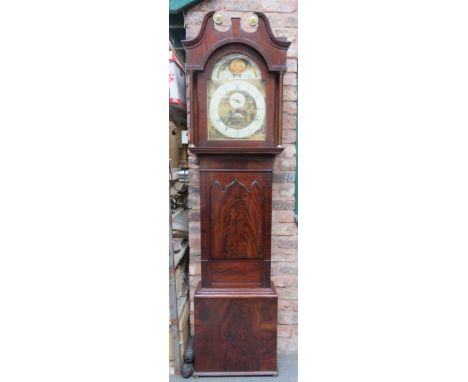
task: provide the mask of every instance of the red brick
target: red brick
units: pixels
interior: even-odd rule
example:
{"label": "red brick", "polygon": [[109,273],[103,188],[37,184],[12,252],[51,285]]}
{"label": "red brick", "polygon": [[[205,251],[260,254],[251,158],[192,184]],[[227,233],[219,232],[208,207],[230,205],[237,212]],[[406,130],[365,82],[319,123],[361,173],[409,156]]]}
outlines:
{"label": "red brick", "polygon": [[272,216],[273,218],[273,222],[288,223],[292,223],[295,221],[294,218],[294,211],[286,211],[276,210],[278,211],[273,211]]}
{"label": "red brick", "polygon": [[278,352],[283,354],[290,353],[296,353],[298,349],[297,346],[297,337],[292,337],[290,338],[278,338]]}
{"label": "red brick", "polygon": [[261,6],[261,1],[259,0],[241,0],[243,1],[235,0],[224,0],[224,9],[228,10],[249,11],[257,11]]}
{"label": "red brick", "polygon": [[265,12],[265,14],[269,20],[272,27],[293,28],[297,28],[298,22],[298,20],[297,13],[286,14],[282,13],[273,13]]}
{"label": "red brick", "polygon": [[[297,111],[297,103],[294,101],[284,101],[283,104],[283,112],[286,113],[296,115]],[[283,115],[283,121],[284,119],[284,113]]]}
{"label": "red brick", "polygon": [[290,72],[297,72],[297,59],[293,58],[288,58],[287,61],[287,71]]}
{"label": "red brick", "polygon": [[279,248],[274,241],[272,244],[271,253],[273,256],[277,255],[284,254],[285,257],[292,256],[297,256],[298,251],[297,248]]}
{"label": "red brick", "polygon": [[297,313],[284,312],[280,311],[279,313],[278,311],[278,324],[297,324],[298,322],[298,317]]}
{"label": "red brick", "polygon": [[278,248],[289,249],[296,249],[297,247],[297,238],[290,238],[286,239],[280,238],[273,238],[272,241]]}
{"label": "red brick", "polygon": [[[191,188],[196,189],[198,188],[199,190],[200,184],[199,180],[195,180],[193,181],[192,181],[189,183]],[[189,192],[190,194],[190,189]]]}
{"label": "red brick", "polygon": [[284,74],[283,84],[285,85],[289,85],[296,86],[297,84],[297,74],[293,72],[288,72]]}
{"label": "red brick", "polygon": [[193,6],[188,13],[204,11],[203,13],[206,13],[206,11],[218,10],[220,7],[220,1],[218,0],[204,0],[198,4]]}
{"label": "red brick", "polygon": [[188,207],[192,209],[199,209],[200,207],[200,198],[199,193],[193,193],[188,196]]}
{"label": "red brick", "polygon": [[297,277],[297,263],[279,262],[272,262],[271,265],[271,269],[272,275],[292,275],[296,277]]}
{"label": "red brick", "polygon": [[287,171],[294,171],[296,167],[296,162],[294,157],[292,158],[285,158],[277,157],[274,164],[274,170]]}
{"label": "red brick", "polygon": [[200,275],[196,275],[191,275],[190,278],[190,285],[191,291],[190,296],[193,300],[194,292],[197,286],[200,281]]}
{"label": "red brick", "polygon": [[273,174],[273,182],[278,183],[294,183],[295,181],[295,172],[293,171],[275,171]]}
{"label": "red brick", "polygon": [[283,152],[281,154],[282,157],[295,157],[296,151],[296,149],[295,144],[285,144],[283,145],[284,149]]}
{"label": "red brick", "polygon": [[280,262],[278,261],[285,262],[296,262],[297,260],[297,252],[294,250],[277,250],[279,251],[272,252],[271,257],[272,261],[275,262]]}
{"label": "red brick", "polygon": [[[272,230],[272,235],[277,236],[292,236],[296,234],[295,230],[293,229],[296,227],[292,227],[287,225],[288,223],[278,223],[278,224],[273,225]],[[293,223],[289,223],[290,224],[295,224]]]}
{"label": "red brick", "polygon": [[276,210],[293,210],[295,206],[295,201],[293,200],[274,200],[273,203],[273,209]]}
{"label": "red brick", "polygon": [[281,275],[276,275],[272,277],[272,279],[277,287],[293,287],[293,286],[297,287],[297,276],[291,275],[283,275],[279,274]]}
{"label": "red brick", "polygon": [[189,222],[199,222],[200,220],[200,213],[199,209],[188,210],[188,218]]}
{"label": "red brick", "polygon": [[276,25],[272,27],[273,33],[276,37],[281,37],[286,38],[287,41],[291,43],[296,39],[297,35],[297,29],[295,28],[283,28],[282,25]]}
{"label": "red brick", "polygon": [[296,101],[297,99],[297,87],[295,86],[285,85],[287,86],[284,86],[283,96],[283,100],[286,101]]}
{"label": "red brick", "polygon": [[201,28],[201,24],[193,22],[195,23],[187,25],[186,32],[186,39],[190,39],[194,38],[198,35]]}
{"label": "red brick", "polygon": [[193,29],[194,24],[195,25],[201,25],[201,24],[206,13],[207,12],[199,12],[192,10],[191,11],[187,13],[186,18],[185,16],[186,29]]}
{"label": "red brick", "polygon": [[292,312],[293,310],[293,305],[294,301],[292,300],[281,300],[279,301],[278,302],[278,311],[287,311]]}
{"label": "red brick", "polygon": [[196,193],[199,197],[199,193],[200,189],[199,184],[195,183],[191,183],[193,184],[189,184],[188,189],[189,194],[194,194]]}
{"label": "red brick", "polygon": [[196,156],[190,155],[188,159],[189,163],[191,166],[191,168],[198,168],[199,166],[199,158]]}
{"label": "red brick", "polygon": [[294,196],[295,194],[295,185],[290,183],[284,184],[279,183],[275,183],[274,185],[273,183],[273,190],[272,194],[273,196],[273,200],[295,200]]}
{"label": "red brick", "polygon": [[282,139],[283,143],[295,143],[296,141],[296,131],[294,130],[283,130],[282,135]]}
{"label": "red brick", "polygon": [[297,225],[294,223],[276,223],[272,226],[275,227],[281,227],[276,231],[274,231],[273,235],[278,236],[288,236],[297,235]]}
{"label": "red brick", "polygon": [[[293,197],[295,194],[295,185],[288,184],[286,185],[281,185],[281,186],[278,191],[279,191],[279,196],[282,197]],[[294,164],[295,166],[295,162],[294,160]]]}
{"label": "red brick", "polygon": [[283,113],[283,129],[294,130],[296,130],[296,115],[287,114]]}
{"label": "red brick", "polygon": [[189,242],[190,250],[192,251],[199,252],[201,251],[200,238],[199,236],[191,235],[189,238]]}
{"label": "red brick", "polygon": [[290,341],[290,338],[279,338],[277,339],[278,353],[287,353],[288,345]]}
{"label": "red brick", "polygon": [[200,181],[199,174],[199,170],[197,169],[189,169],[189,182],[194,182],[194,181],[198,182]]}
{"label": "red brick", "polygon": [[191,263],[189,266],[189,274],[192,275],[197,275],[201,274],[201,263]]}
{"label": "red brick", "polygon": [[287,338],[291,337],[292,334],[294,329],[293,330],[294,326],[292,325],[278,325],[277,330],[278,337]]}
{"label": "red brick", "polygon": [[296,10],[296,1],[292,0],[284,1],[286,0],[262,0],[261,5],[261,7],[262,11],[279,12],[292,12]]}
{"label": "red brick", "polygon": [[[190,289],[193,290],[195,289],[198,283],[198,280],[193,276],[190,277],[190,283],[189,281],[190,287]],[[190,294],[193,295],[193,293]]]}
{"label": "red brick", "polygon": [[296,287],[292,287],[290,288],[279,288],[278,287],[277,292],[279,299],[284,300],[297,300],[297,289]]}
{"label": "red brick", "polygon": [[198,171],[199,169],[199,163],[190,163],[189,161],[189,171],[191,170]]}
{"label": "red brick", "polygon": [[297,35],[293,40],[287,40],[291,42],[287,52],[287,57],[290,58],[297,58],[298,56],[298,48]]}
{"label": "red brick", "polygon": [[194,316],[191,312],[190,317],[190,335],[193,336],[194,336],[195,332],[194,331]]}
{"label": "red brick", "polygon": [[199,236],[200,234],[200,223],[190,222],[189,223],[189,235],[194,235]]}

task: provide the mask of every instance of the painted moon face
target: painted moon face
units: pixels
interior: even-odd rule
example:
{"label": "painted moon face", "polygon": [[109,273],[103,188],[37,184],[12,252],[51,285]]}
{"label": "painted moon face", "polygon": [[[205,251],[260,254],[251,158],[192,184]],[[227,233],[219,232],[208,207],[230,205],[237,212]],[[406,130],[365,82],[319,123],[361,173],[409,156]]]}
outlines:
{"label": "painted moon face", "polygon": [[243,72],[244,72],[246,68],[246,64],[244,60],[240,59],[236,59],[231,62],[229,68],[231,72],[234,76],[238,76]]}
{"label": "painted moon face", "polygon": [[230,104],[233,109],[238,109],[243,107],[245,102],[245,97],[242,93],[236,92],[231,95],[229,99]]}

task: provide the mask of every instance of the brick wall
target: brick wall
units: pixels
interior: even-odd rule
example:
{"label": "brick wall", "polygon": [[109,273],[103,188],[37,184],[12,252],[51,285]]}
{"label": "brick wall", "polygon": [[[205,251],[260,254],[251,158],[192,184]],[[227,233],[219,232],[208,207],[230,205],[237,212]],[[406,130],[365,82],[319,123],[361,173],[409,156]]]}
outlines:
{"label": "brick wall", "polygon": [[[278,351],[282,353],[297,351],[297,313],[298,309],[297,292],[297,227],[294,221],[295,174],[296,156],[295,144],[296,140],[297,76],[297,0],[206,0],[189,9],[186,14],[187,39],[192,38],[198,34],[205,12],[212,10],[221,10],[224,14],[224,21],[220,28],[226,30],[230,25],[230,17],[241,16],[243,29],[250,29],[245,20],[252,10],[265,13],[269,19],[275,36],[286,36],[292,43],[288,52],[287,66],[288,70],[284,77],[283,116],[283,141],[284,151],[276,157],[274,167],[272,229],[272,279],[276,284],[279,297],[278,328]],[[190,315],[191,330],[193,335],[193,296],[196,285],[200,280],[201,268],[199,178],[199,163],[195,155],[189,154],[189,209],[189,240],[191,251],[190,255],[191,317]],[[188,106],[190,114],[190,102],[188,98]]]}

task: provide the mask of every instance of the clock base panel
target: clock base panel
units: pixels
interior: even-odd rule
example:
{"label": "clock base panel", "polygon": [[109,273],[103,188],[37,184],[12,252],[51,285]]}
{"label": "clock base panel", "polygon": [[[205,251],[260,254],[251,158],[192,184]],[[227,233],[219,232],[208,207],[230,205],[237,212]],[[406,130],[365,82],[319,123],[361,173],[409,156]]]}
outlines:
{"label": "clock base panel", "polygon": [[277,375],[277,316],[278,298],[275,288],[255,288],[250,290],[243,288],[203,288],[199,285],[194,296],[195,310],[195,356],[194,375],[200,376],[269,375]]}

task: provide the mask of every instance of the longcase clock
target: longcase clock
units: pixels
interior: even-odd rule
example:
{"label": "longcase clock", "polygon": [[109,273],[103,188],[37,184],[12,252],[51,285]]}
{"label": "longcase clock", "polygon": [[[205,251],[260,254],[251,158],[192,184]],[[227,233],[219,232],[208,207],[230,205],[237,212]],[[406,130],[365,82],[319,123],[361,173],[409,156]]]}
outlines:
{"label": "longcase clock", "polygon": [[232,18],[230,30],[220,31],[215,28],[214,11],[205,16],[198,37],[183,42],[187,56],[186,69],[190,78],[191,128],[191,142],[189,149],[198,155],[200,162],[200,202],[202,275],[194,296],[195,310],[195,375],[202,376],[226,375],[277,375],[277,293],[271,279],[271,232],[273,159],[281,151],[283,74],[286,70],[286,55],[290,42],[274,36],[266,16],[258,12],[252,16],[255,31],[246,31],[241,28],[240,18]]}

